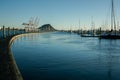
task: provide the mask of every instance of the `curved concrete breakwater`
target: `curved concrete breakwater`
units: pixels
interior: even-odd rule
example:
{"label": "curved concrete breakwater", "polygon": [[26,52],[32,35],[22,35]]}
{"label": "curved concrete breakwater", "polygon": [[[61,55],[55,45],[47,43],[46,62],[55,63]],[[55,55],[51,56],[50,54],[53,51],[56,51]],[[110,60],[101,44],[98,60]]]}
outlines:
{"label": "curved concrete breakwater", "polygon": [[23,80],[22,76],[15,61],[15,60],[11,51],[11,45],[14,40],[19,37],[24,35],[28,35],[26,34],[19,34],[21,35],[17,35],[10,37],[9,37],[5,39],[0,40],[0,80]]}
{"label": "curved concrete breakwater", "polygon": [[26,34],[20,34],[22,35],[17,35],[10,37],[9,37],[5,39],[0,40],[0,80],[23,80],[22,76],[18,68],[12,53],[11,51],[11,47],[10,47],[12,43],[16,38],[20,36],[24,35]]}

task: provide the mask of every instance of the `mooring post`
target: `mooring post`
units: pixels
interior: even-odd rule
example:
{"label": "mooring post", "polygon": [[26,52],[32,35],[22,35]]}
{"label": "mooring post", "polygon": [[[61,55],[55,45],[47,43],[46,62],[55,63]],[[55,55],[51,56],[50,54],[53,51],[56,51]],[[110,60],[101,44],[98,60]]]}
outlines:
{"label": "mooring post", "polygon": [[10,38],[10,27],[8,27],[8,35]]}
{"label": "mooring post", "polygon": [[18,34],[18,28],[16,28],[16,34]]}
{"label": "mooring post", "polygon": [[13,35],[15,35],[15,28],[13,26]]}
{"label": "mooring post", "polygon": [[3,37],[5,40],[6,36],[5,25],[4,27],[3,25]]}

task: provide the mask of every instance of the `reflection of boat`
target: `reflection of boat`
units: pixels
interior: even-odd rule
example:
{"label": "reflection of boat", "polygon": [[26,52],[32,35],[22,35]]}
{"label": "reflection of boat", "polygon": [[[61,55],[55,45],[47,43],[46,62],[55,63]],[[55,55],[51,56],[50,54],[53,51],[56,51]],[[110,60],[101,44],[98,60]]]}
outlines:
{"label": "reflection of boat", "polygon": [[116,25],[115,17],[114,8],[114,4],[113,0],[111,0],[112,5],[111,3],[112,6],[111,11],[111,31],[110,31],[107,33],[101,35],[100,38],[107,39],[120,39],[120,34],[117,34]]}

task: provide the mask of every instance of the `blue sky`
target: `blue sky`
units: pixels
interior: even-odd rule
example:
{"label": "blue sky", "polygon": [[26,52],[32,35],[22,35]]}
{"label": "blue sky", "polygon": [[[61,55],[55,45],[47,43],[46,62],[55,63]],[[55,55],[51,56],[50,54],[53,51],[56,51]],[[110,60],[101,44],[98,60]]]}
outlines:
{"label": "blue sky", "polygon": [[[112,0],[0,0],[0,26],[1,26],[5,25],[6,27],[10,26],[11,27],[23,27],[22,24],[24,22],[28,22],[28,20],[32,17],[39,17],[40,19],[39,27],[40,26],[44,24],[48,24],[48,23],[54,26],[55,28],[60,29],[70,29],[71,26],[73,30],[74,29],[78,29],[79,24],[79,20],[80,20],[80,24],[83,29],[83,27],[90,28],[91,26],[91,17],[93,17],[93,20],[96,26],[97,27],[98,27],[108,20],[109,23],[110,15],[110,1]],[[117,21],[120,21],[120,0],[114,0],[115,2],[116,17]]]}

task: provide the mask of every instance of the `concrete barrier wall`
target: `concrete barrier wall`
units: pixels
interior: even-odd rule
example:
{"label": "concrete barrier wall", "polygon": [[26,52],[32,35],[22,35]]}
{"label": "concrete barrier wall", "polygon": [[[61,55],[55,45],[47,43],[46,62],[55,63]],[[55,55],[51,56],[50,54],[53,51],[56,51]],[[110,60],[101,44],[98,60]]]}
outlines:
{"label": "concrete barrier wall", "polygon": [[11,60],[11,62],[10,62],[13,70],[15,74],[15,76],[14,76],[16,80],[23,80],[23,78],[20,72],[15,60],[13,54],[11,50],[11,45],[14,40],[19,37],[27,35],[28,34],[18,34],[20,35],[13,36],[10,40],[8,45],[9,49],[9,53],[8,53]]}

